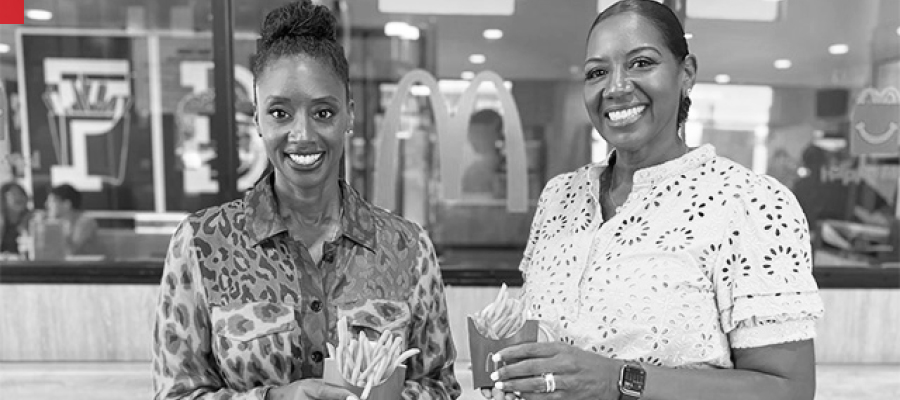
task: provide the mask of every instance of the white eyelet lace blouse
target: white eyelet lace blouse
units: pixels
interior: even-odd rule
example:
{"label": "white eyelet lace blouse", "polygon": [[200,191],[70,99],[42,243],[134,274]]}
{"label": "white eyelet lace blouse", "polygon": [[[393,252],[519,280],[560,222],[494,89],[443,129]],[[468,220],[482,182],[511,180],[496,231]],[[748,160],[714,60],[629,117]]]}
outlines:
{"label": "white eyelet lace blouse", "polygon": [[717,156],[712,145],[705,145],[667,163],[636,171],[632,193],[611,220],[603,221],[598,199],[600,176],[607,163],[593,164],[553,178],[543,190],[520,269],[525,277],[524,296],[532,314],[550,325],[560,340],[606,356],[672,367],[732,367],[731,348],[748,348],[814,338],[816,321],[824,311],[811,270],[811,252],[806,219],[793,194],[773,178],[757,175],[730,160]]}

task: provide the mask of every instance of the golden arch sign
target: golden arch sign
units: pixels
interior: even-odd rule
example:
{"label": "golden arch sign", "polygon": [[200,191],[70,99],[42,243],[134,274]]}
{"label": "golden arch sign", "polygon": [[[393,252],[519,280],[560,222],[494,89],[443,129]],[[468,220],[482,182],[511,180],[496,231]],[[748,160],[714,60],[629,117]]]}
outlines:
{"label": "golden arch sign", "polygon": [[525,142],[519,113],[512,96],[499,75],[490,71],[484,71],[475,76],[459,100],[456,113],[451,116],[446,103],[439,90],[436,79],[426,71],[418,69],[409,72],[401,78],[379,129],[378,147],[374,180],[374,204],[392,210],[396,204],[396,180],[398,164],[398,142],[397,133],[400,127],[401,108],[408,96],[413,85],[419,84],[429,88],[438,141],[443,198],[447,200],[460,200],[462,186],[461,159],[464,147],[464,137],[476,100],[478,87],[484,82],[491,82],[496,88],[500,103],[503,109],[505,149],[507,166],[507,209],[511,212],[526,212],[528,208],[528,185],[525,154]]}

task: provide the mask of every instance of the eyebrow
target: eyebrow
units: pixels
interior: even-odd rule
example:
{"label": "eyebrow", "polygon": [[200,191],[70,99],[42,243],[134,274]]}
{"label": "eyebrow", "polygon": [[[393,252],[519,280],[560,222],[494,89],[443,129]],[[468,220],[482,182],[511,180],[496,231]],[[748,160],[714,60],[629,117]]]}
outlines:
{"label": "eyebrow", "polygon": [[[277,95],[268,95],[265,100],[266,103],[279,102],[286,102],[290,103],[292,99],[289,97]],[[316,103],[321,102],[333,102],[338,103],[341,101],[336,96],[330,95],[324,96],[312,99],[312,102]]]}
{"label": "eyebrow", "polygon": [[[657,55],[661,55],[661,53],[656,47],[648,45],[643,45],[645,46],[640,46],[631,50],[626,53],[627,56],[633,56],[634,54],[649,50],[657,54]],[[601,57],[590,57],[585,61],[585,65],[591,62],[602,62],[606,60]]]}

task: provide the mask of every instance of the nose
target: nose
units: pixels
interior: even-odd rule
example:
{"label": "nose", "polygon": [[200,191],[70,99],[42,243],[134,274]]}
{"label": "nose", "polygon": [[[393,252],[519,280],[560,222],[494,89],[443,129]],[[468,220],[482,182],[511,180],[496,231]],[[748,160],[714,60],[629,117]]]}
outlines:
{"label": "nose", "polygon": [[612,73],[611,79],[608,80],[608,85],[606,89],[606,97],[613,98],[619,97],[631,94],[634,89],[634,85],[632,81],[621,68],[616,68]]}
{"label": "nose", "polygon": [[288,134],[288,141],[300,141],[311,140],[312,136],[309,130],[309,125],[306,120],[305,115],[295,119],[295,123],[291,125]]}

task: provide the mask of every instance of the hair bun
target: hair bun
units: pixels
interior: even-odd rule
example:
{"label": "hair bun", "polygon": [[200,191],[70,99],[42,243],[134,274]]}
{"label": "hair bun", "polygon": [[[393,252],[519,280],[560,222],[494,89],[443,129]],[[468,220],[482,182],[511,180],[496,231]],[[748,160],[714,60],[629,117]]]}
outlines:
{"label": "hair bun", "polygon": [[315,40],[336,40],[336,18],[326,6],[312,4],[310,0],[302,0],[279,7],[268,14],[261,29],[261,43],[263,47],[268,47],[280,40],[288,38],[298,38],[305,37]]}

